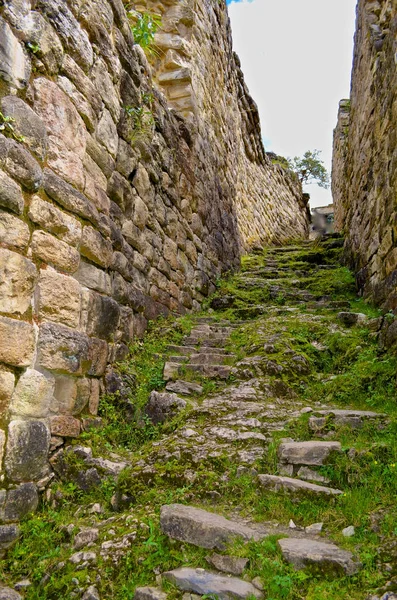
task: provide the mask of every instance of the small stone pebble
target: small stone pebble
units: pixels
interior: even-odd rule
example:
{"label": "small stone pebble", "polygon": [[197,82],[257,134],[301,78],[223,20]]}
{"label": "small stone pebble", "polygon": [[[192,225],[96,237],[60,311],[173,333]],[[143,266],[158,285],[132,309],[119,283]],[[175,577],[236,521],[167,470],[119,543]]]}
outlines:
{"label": "small stone pebble", "polygon": [[342,530],[342,533],[344,537],[351,537],[355,535],[355,530],[354,526],[350,526]]}
{"label": "small stone pebble", "polygon": [[319,523],[315,523],[311,525],[306,527],[305,530],[308,533],[319,533],[321,532],[323,527],[323,523],[321,522]]}

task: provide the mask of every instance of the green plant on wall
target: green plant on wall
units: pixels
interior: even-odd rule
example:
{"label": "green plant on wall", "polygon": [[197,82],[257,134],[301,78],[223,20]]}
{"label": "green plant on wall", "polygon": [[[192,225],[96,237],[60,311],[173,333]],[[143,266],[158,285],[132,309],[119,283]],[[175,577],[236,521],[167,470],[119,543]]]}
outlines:
{"label": "green plant on wall", "polygon": [[149,13],[141,13],[132,9],[130,4],[127,4],[126,7],[132,33],[133,33],[135,43],[139,44],[148,54],[157,56],[160,53],[154,44],[155,35],[162,23],[160,15]]}
{"label": "green plant on wall", "polygon": [[145,93],[141,95],[142,105],[136,107],[132,106],[126,106],[123,108],[132,121],[132,129],[129,140],[132,144],[140,140],[150,139],[153,133],[155,122],[154,116],[152,110],[152,105],[154,98],[152,93]]}
{"label": "green plant on wall", "polygon": [[19,142],[24,142],[24,137],[17,134],[14,127],[15,120],[13,117],[7,116],[0,112],[0,133],[3,133],[6,137],[10,137],[14,139]]}

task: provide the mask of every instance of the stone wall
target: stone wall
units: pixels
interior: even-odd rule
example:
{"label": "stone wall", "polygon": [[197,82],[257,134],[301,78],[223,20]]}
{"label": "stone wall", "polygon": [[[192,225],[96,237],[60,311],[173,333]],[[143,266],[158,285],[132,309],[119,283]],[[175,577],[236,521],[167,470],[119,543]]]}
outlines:
{"label": "stone wall", "polygon": [[341,101],[338,123],[335,131],[332,182],[337,227],[345,232],[347,259],[357,274],[358,285],[365,295],[388,310],[397,308],[397,242],[397,211],[396,207],[397,185],[397,146],[396,133],[397,111],[397,5],[395,0],[358,0],[357,19],[351,93],[350,101]]}
{"label": "stone wall", "polygon": [[[283,171],[272,166],[263,153],[257,110],[247,91],[236,57],[232,53],[230,31],[225,5],[219,2],[196,4],[193,10],[184,2],[168,2],[164,30],[158,34],[162,63],[152,68],[159,87],[153,86],[151,68],[141,48],[135,45],[122,0],[3,0],[0,5],[0,160],[0,472],[3,489],[0,493],[0,519],[10,522],[37,503],[37,486],[43,489],[51,477],[47,455],[95,421],[103,377],[109,364],[126,356],[131,338],[142,335],[149,320],[163,314],[198,309],[222,271],[238,268],[241,251],[253,241],[277,242],[306,235],[307,223],[299,186]],[[175,71],[186,69],[192,77],[181,78]],[[173,35],[173,26],[187,37]],[[182,88],[187,85],[190,91],[185,97]],[[185,56],[187,66],[178,64]]]}

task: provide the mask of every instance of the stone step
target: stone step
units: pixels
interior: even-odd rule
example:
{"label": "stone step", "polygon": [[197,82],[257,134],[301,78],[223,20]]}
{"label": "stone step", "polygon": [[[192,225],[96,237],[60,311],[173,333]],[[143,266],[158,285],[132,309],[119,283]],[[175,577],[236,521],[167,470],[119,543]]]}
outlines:
{"label": "stone step", "polygon": [[231,366],[215,364],[184,364],[168,361],[165,364],[163,372],[163,377],[165,381],[175,380],[177,378],[181,376],[185,373],[189,373],[206,377],[211,378],[227,379],[231,373],[232,369]]}
{"label": "stone step", "polygon": [[340,490],[326,487],[292,478],[286,477],[265,474],[257,476],[262,487],[275,492],[283,491],[295,493],[303,493],[303,492],[311,494],[329,496],[337,496],[344,493]]}
{"label": "stone step", "polygon": [[186,346],[170,345],[166,347],[168,351],[173,352],[179,355],[183,355],[188,356],[193,353],[197,352],[196,348],[193,346]]}
{"label": "stone step", "polygon": [[263,599],[263,594],[254,585],[238,578],[212,573],[203,569],[197,569],[184,567],[167,572],[162,575],[164,579],[171,582],[180,590],[197,594],[206,595],[212,595],[219,600],[234,600],[253,598]]}
{"label": "stone step", "polygon": [[248,541],[252,539],[257,540],[261,539],[263,535],[245,525],[239,523],[225,518],[223,516],[190,506],[175,504],[162,506],[160,516],[160,524],[162,532],[171,538],[203,548],[210,549],[224,550],[229,542],[236,538],[242,539]]}
{"label": "stone step", "polygon": [[317,441],[308,441],[304,442],[294,442],[282,443],[279,448],[278,454],[281,464],[315,466],[322,466],[333,452],[341,452],[341,445],[339,442]]}
{"label": "stone step", "polygon": [[166,388],[167,391],[172,392],[183,395],[201,394],[203,391],[203,387],[197,383],[182,381],[184,380],[179,380],[167,383]]}
{"label": "stone step", "polygon": [[316,410],[314,415],[309,418],[309,428],[313,431],[318,432],[323,430],[328,425],[331,420],[335,425],[348,426],[354,429],[358,429],[362,427],[365,421],[382,420],[386,419],[387,415],[370,411],[335,409],[328,409],[326,410]]}
{"label": "stone step", "polygon": [[360,563],[354,561],[352,553],[341,549],[334,544],[305,538],[288,538],[278,540],[278,544],[285,560],[297,569],[303,569],[307,566],[316,566],[324,570],[325,572],[334,571],[339,574],[353,575],[359,571],[361,567]]}
{"label": "stone step", "polygon": [[184,364],[189,361],[189,356],[182,356],[176,355],[178,356],[171,356],[167,357],[168,361],[174,363]]}
{"label": "stone step", "polygon": [[182,343],[184,345],[190,346],[213,347],[224,347],[229,340],[229,336],[225,336],[215,337],[211,336],[206,338],[194,337],[196,338],[190,337],[186,338]]}
{"label": "stone step", "polygon": [[227,360],[228,362],[236,356],[232,354],[210,353],[206,352],[204,353],[200,353],[194,354],[190,356],[190,361],[189,361],[191,365],[212,365],[216,364],[220,365],[227,364]]}

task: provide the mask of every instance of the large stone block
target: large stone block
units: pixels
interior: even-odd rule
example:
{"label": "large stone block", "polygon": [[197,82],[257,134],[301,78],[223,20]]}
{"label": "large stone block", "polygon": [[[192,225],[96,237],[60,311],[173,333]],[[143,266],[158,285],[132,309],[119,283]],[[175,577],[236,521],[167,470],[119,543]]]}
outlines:
{"label": "large stone block", "polygon": [[97,123],[97,119],[94,111],[86,99],[72,82],[66,77],[62,76],[58,76],[57,81],[58,86],[66,93],[74,105],[90,132],[94,131]]}
{"label": "large stone block", "polygon": [[34,329],[32,325],[28,323],[5,317],[0,317],[0,362],[10,365],[20,367],[29,366],[33,358],[35,346],[35,340]]}
{"label": "large stone block", "polygon": [[0,415],[4,415],[8,409],[9,404],[14,390],[15,384],[15,377],[14,373],[10,370],[4,367],[0,367]]}
{"label": "large stone block", "polygon": [[27,53],[23,51],[23,46],[15,36],[7,22],[0,16],[0,78],[9,84],[11,88],[21,89],[27,86],[30,76],[31,65]]}
{"label": "large stone block", "polygon": [[21,250],[25,250],[29,242],[30,236],[30,232],[28,226],[20,219],[9,213],[4,212],[0,212],[0,243]]}
{"label": "large stone block", "polygon": [[97,129],[96,135],[97,139],[106,149],[113,157],[116,157],[118,148],[118,137],[117,128],[114,122],[110,113],[107,109],[104,109],[100,120]]}
{"label": "large stone block", "polygon": [[93,362],[91,348],[92,343],[88,336],[82,333],[65,326],[52,323],[45,323],[40,329],[38,344],[38,362],[40,366],[55,372],[67,374],[82,375],[86,373],[91,367]]}
{"label": "large stone block", "polygon": [[[20,534],[19,526],[12,524],[14,525],[4,525],[0,526],[0,558],[2,558],[6,550],[16,543]],[[9,588],[0,588],[0,600],[21,600],[21,596],[15,592],[15,595],[12,595],[14,591]],[[5,590],[8,595],[3,594],[3,598],[1,597],[2,589]]]}
{"label": "large stone block", "polygon": [[24,147],[22,144],[10,139],[7,139],[6,146],[6,154],[2,157],[0,154],[0,162],[3,158],[3,165],[12,178],[16,180],[29,191],[34,191],[38,190],[42,183],[43,176],[41,168],[37,161],[33,157]]}
{"label": "large stone block", "polygon": [[96,338],[91,338],[90,341],[91,345],[90,350],[90,357],[92,362],[90,370],[88,371],[88,375],[97,376],[102,376],[105,372],[106,367],[108,359],[109,351],[108,345],[106,341]]}
{"label": "large stone block", "polygon": [[39,46],[39,57],[45,68],[50,75],[57,73],[61,64],[64,53],[62,45],[59,38],[54,29],[43,16],[39,11],[30,11],[28,15],[23,19],[18,19],[18,27],[22,30],[24,35],[29,43]]}
{"label": "large stone block", "polygon": [[[0,171],[0,206],[7,208],[17,214],[21,214],[24,206],[24,200],[20,186],[1,170]],[[0,153],[3,149],[3,145],[1,142],[1,135],[0,137]]]}
{"label": "large stone block", "polygon": [[80,322],[81,300],[81,289],[79,284],[74,278],[60,274],[49,268],[40,270],[40,275],[35,295],[36,299],[36,310],[40,319],[61,323],[70,327],[78,328]]}
{"label": "large stone block", "polygon": [[17,253],[0,247],[0,312],[12,314],[17,313],[21,314],[25,313],[31,304],[31,299],[37,275],[37,270],[34,264],[29,260]]}
{"label": "large stone block", "polygon": [[4,510],[4,521],[7,522],[18,521],[32,513],[35,512],[38,506],[39,498],[36,486],[32,483],[24,483],[16,488],[12,489],[7,492],[6,500]]}
{"label": "large stone block", "polygon": [[51,434],[62,437],[79,437],[81,429],[81,424],[79,420],[71,416],[63,415],[59,415],[51,418],[50,420]]}
{"label": "large stone block", "polygon": [[44,171],[44,178],[43,183],[45,191],[49,197],[66,209],[90,221],[95,224],[99,221],[99,215],[97,210],[89,200],[85,196],[52,172],[51,170],[46,168]]}
{"label": "large stone block", "polygon": [[37,3],[37,7],[42,9],[56,30],[68,52],[83,69],[87,70],[92,66],[93,60],[93,51],[86,31],[82,29],[79,23],[67,6],[62,0],[41,0]]}
{"label": "large stone block", "polygon": [[7,475],[11,481],[19,482],[39,480],[48,473],[48,455],[50,440],[50,433],[46,425],[40,421],[32,420],[30,421],[11,421],[9,425],[6,451],[5,464]]}
{"label": "large stone block", "polygon": [[70,183],[80,189],[84,187],[84,176],[82,160],[86,149],[86,139],[87,131],[83,120],[66,94],[53,82],[44,78],[38,78],[34,82],[32,87],[35,101],[34,109],[46,124],[48,135],[48,166]]}
{"label": "large stone block", "polygon": [[20,378],[13,393],[10,405],[10,411],[13,417],[43,418],[48,416],[54,392],[55,382],[53,377],[42,373],[33,369],[28,369]]}
{"label": "large stone block", "polygon": [[24,142],[40,160],[44,160],[47,152],[47,131],[44,123],[32,109],[21,99],[16,96],[7,96],[1,100],[1,110],[3,114],[14,119],[13,126],[18,136],[23,136]]}
{"label": "large stone block", "polygon": [[28,215],[31,220],[42,228],[58,237],[65,242],[73,246],[79,245],[82,234],[82,225],[77,219],[67,214],[52,204],[43,200],[38,196],[33,196],[30,203]]}
{"label": "large stone block", "polygon": [[88,263],[81,261],[78,269],[74,276],[81,285],[86,287],[108,295],[112,294],[112,288],[110,276],[104,271]]}
{"label": "large stone block", "polygon": [[113,299],[96,293],[91,291],[85,294],[85,305],[83,309],[84,319],[88,335],[109,341],[111,341],[118,327],[120,316],[120,309],[118,303]]}
{"label": "large stone block", "polygon": [[34,258],[39,259],[64,271],[74,273],[78,268],[80,260],[80,255],[78,251],[64,242],[45,232],[37,229],[33,234],[32,238],[31,247]]}
{"label": "large stone block", "polygon": [[83,233],[81,247],[81,254],[95,263],[107,269],[111,263],[112,257],[112,245],[110,241],[104,239],[100,233],[91,227],[87,226],[83,228]]}

